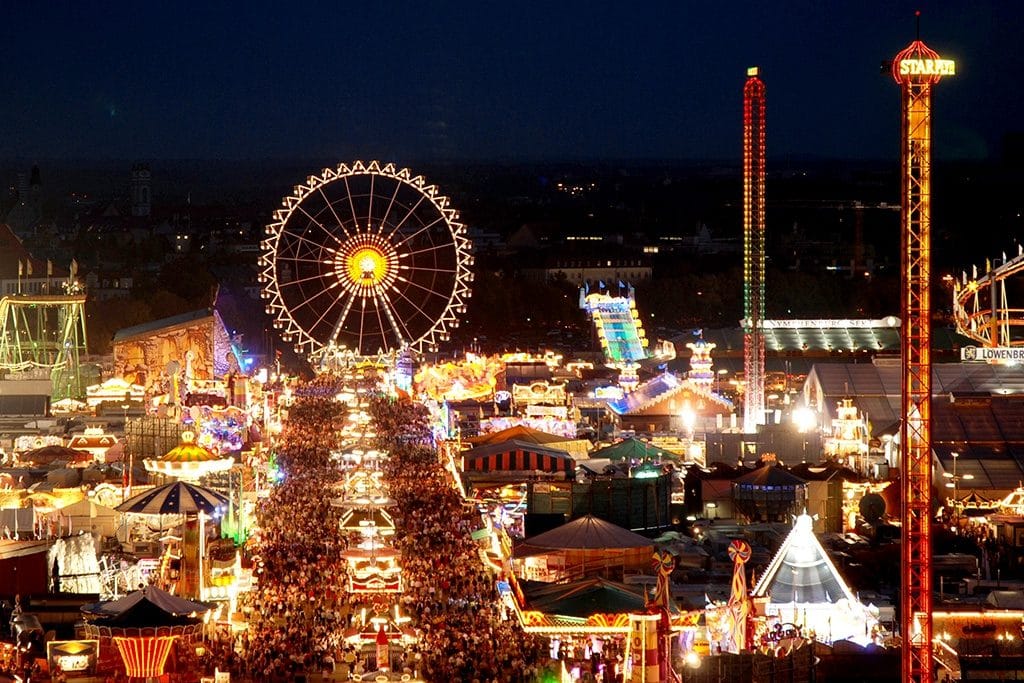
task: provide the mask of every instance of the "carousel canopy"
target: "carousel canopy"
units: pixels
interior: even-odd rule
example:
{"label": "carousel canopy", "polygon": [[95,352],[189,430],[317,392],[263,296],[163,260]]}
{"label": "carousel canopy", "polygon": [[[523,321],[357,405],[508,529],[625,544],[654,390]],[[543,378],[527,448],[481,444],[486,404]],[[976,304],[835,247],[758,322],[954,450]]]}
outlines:
{"label": "carousel canopy", "polygon": [[216,492],[203,487],[179,481],[147,491],[132,498],[117,506],[116,510],[127,513],[156,515],[161,514],[196,514],[201,511],[212,515],[218,507],[226,509],[228,505],[227,498]]}
{"label": "carousel canopy", "polygon": [[[643,611],[646,605],[646,599],[641,593],[642,587],[632,586],[598,577],[591,577],[580,580],[564,583],[523,582],[522,586],[527,609],[540,611],[546,614],[578,618],[586,618],[596,614],[612,614],[638,612]],[[679,612],[673,601],[670,605],[670,611]]]}
{"label": "carousel canopy", "polygon": [[218,456],[209,450],[198,444],[191,438],[185,438],[183,434],[183,440],[175,447],[159,458],[159,460],[166,462],[199,463],[217,460]]}
{"label": "carousel canopy", "polygon": [[146,587],[117,600],[86,604],[80,609],[83,613],[100,620],[105,624],[126,627],[150,627],[178,625],[197,622],[202,614],[209,610],[210,606],[181,598],[152,586]]}
{"label": "carousel canopy", "polygon": [[591,458],[606,459],[615,462],[634,460],[658,461],[665,460],[671,460],[676,461],[680,460],[680,455],[654,446],[637,438],[631,437],[591,453]]}
{"label": "carousel canopy", "polygon": [[529,538],[516,546],[514,554],[519,557],[551,550],[588,549],[609,549],[653,547],[653,541],[645,537],[594,516],[586,515],[549,531]]}
{"label": "carousel canopy", "polygon": [[732,483],[743,488],[787,487],[792,488],[806,485],[806,481],[782,468],[770,463],[737,478]]}

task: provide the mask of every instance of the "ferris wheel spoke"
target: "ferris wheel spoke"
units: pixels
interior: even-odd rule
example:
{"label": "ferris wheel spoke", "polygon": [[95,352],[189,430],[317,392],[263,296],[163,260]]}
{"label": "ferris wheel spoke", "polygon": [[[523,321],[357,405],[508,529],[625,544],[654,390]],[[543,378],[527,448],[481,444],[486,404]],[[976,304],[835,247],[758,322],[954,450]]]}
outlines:
{"label": "ferris wheel spoke", "polygon": [[295,313],[299,312],[302,309],[311,306],[318,299],[332,292],[332,288],[325,288],[309,297],[304,296],[302,300],[290,308],[293,318]]}
{"label": "ferris wheel spoke", "polygon": [[318,189],[318,191],[326,205],[330,210],[347,240],[351,236],[338,215],[332,203],[328,199],[323,190],[322,184]]}
{"label": "ferris wheel spoke", "polygon": [[[330,231],[320,222],[310,214],[299,204],[297,207],[299,211],[309,219],[309,221],[322,230],[326,235],[339,244],[341,243],[341,239],[336,236],[335,234]],[[292,232],[298,239],[306,239],[301,236]]]}
{"label": "ferris wheel spoke", "polygon": [[424,266],[416,266],[414,270],[421,272],[441,273],[452,274],[457,273],[458,269],[432,268]]}
{"label": "ferris wheel spoke", "polygon": [[403,256],[409,256],[442,250],[454,250],[453,244],[447,243],[445,244],[440,244],[420,249],[411,250],[403,252]]}
{"label": "ferris wheel spoke", "polygon": [[348,176],[343,176],[343,180],[345,185],[346,195],[348,199],[352,216],[353,224],[357,232],[359,232],[358,219],[353,199],[353,195],[349,183]]}
{"label": "ferris wheel spoke", "polygon": [[367,208],[367,221],[366,225],[368,230],[371,229],[373,214],[372,210],[373,208],[373,202],[375,195],[375,189],[376,174],[370,174],[370,187],[368,195]]}
{"label": "ferris wheel spoke", "polygon": [[437,224],[445,221],[443,214],[430,222],[422,226],[414,232],[407,235],[399,241],[393,244],[396,249],[421,233],[431,228]]}
{"label": "ferris wheel spoke", "polygon": [[298,247],[303,246],[312,251],[322,251],[326,250],[334,252],[335,250],[323,244],[310,239],[303,235],[296,233],[289,232],[285,241],[284,247],[294,254],[298,254]]}
{"label": "ferris wheel spoke", "polygon": [[418,210],[420,206],[426,199],[426,195],[421,194],[415,204],[409,208],[405,215],[402,218],[387,235],[387,239],[390,241],[393,236],[400,230],[408,218],[414,214]]}
{"label": "ferris wheel spoke", "polygon": [[[420,314],[429,321],[433,318],[425,312],[420,305],[419,305],[406,296],[404,292],[393,288],[394,292],[412,307]],[[433,296],[439,296],[439,294],[433,291],[419,286]]]}
{"label": "ferris wheel spoke", "polygon": [[296,256],[292,256],[287,258],[288,263],[301,264],[305,264],[321,266],[325,265],[324,259],[316,258],[308,258]]}
{"label": "ferris wheel spoke", "polygon": [[[317,274],[306,277],[291,280],[281,284],[282,288],[289,287],[298,286],[319,280],[324,279],[323,273],[317,273]],[[327,287],[332,287],[336,285],[332,283]],[[321,291],[328,291],[326,288]]]}
{"label": "ferris wheel spoke", "polygon": [[412,340],[412,334],[409,332],[408,327],[401,323],[401,320],[394,309],[394,305],[388,296],[386,291],[381,291],[378,296],[379,301],[383,308],[388,319],[398,339],[401,346]]}
{"label": "ferris wheel spoke", "polygon": [[[384,307],[377,291],[373,291],[374,310],[376,314],[377,321],[377,325],[383,348],[387,339],[387,325],[381,315],[381,309]],[[400,346],[402,339],[400,333],[397,336]],[[389,311],[385,310],[385,317],[389,317]]]}
{"label": "ferris wheel spoke", "polygon": [[381,220],[378,232],[378,234],[383,234],[384,226],[386,225],[399,191],[403,185],[400,181],[394,184],[394,190],[392,194],[387,208]]}

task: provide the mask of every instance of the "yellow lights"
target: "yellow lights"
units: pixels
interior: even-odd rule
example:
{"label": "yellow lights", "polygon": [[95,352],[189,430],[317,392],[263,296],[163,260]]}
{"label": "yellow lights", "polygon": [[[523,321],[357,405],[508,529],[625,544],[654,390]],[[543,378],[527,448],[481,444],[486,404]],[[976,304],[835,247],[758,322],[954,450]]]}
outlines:
{"label": "yellow lights", "polygon": [[137,637],[139,638],[115,636],[113,640],[120,654],[125,665],[126,674],[130,677],[143,678],[153,678],[162,676],[167,658],[170,653],[173,642],[179,636],[171,636]]}
{"label": "yellow lights", "polygon": [[799,433],[806,433],[811,431],[816,427],[817,417],[813,410],[805,406],[801,406],[793,410],[792,415],[793,421]]}
{"label": "yellow lights", "polygon": [[755,66],[747,67],[747,77],[754,77],[759,76],[759,67]]}
{"label": "yellow lights", "polygon": [[388,260],[376,247],[368,246],[357,250],[347,257],[347,274],[351,281],[367,287],[374,287],[383,281],[388,272]]}
{"label": "yellow lights", "polygon": [[918,75],[941,76],[950,76],[955,75],[955,61],[946,59],[904,59],[899,61],[899,71],[900,75]]}
{"label": "yellow lights", "polygon": [[381,296],[393,287],[398,278],[399,264],[399,256],[390,242],[382,236],[375,233],[367,232],[354,235],[343,243],[335,253],[333,259],[337,282],[346,292],[362,297]]}

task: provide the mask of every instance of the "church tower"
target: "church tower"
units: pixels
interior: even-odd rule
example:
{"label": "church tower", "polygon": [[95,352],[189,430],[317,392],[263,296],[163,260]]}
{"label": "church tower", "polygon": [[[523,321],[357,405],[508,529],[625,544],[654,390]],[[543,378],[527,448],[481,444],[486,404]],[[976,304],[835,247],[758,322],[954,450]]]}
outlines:
{"label": "church tower", "polygon": [[147,164],[137,164],[132,167],[130,184],[131,204],[131,216],[136,217],[149,217],[151,212],[151,172]]}

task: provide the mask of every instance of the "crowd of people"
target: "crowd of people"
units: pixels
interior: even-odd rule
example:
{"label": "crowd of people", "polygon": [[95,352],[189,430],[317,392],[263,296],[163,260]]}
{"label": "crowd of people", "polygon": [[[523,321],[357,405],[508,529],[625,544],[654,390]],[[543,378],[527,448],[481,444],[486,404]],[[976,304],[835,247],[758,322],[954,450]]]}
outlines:
{"label": "crowd of people", "polygon": [[274,445],[278,467],[284,477],[257,509],[257,530],[246,546],[253,565],[255,589],[243,595],[239,605],[249,626],[238,641],[227,639],[211,644],[210,653],[212,660],[244,681],[292,681],[301,672],[332,671],[337,657],[344,657],[344,635],[351,610],[345,588],[344,563],[338,558],[346,545],[338,526],[339,510],[329,505],[333,489],[343,475],[330,456],[345,420],[346,408],[329,393],[337,379],[326,375],[297,390],[294,402],[288,409],[284,428]]}
{"label": "crowd of people", "polygon": [[257,510],[258,529],[246,545],[257,585],[239,603],[249,627],[241,636],[208,643],[207,660],[242,681],[286,681],[313,672],[361,673],[378,665],[372,647],[355,647],[344,637],[356,630],[363,607],[380,608],[374,595],[348,593],[343,551],[354,538],[346,538],[339,525],[340,508],[331,505],[345,476],[344,465],[332,454],[349,447],[375,447],[388,453],[382,464],[397,530],[392,542],[401,554],[403,592],[384,601],[398,601],[418,641],[391,659],[392,669],[418,679],[451,683],[537,683],[558,678],[545,643],[520,629],[516,620],[503,609],[496,587],[496,578],[484,565],[471,533],[483,524],[475,505],[464,500],[433,447],[425,408],[415,403],[376,395],[369,403],[373,444],[342,438],[348,408],[335,400],[337,377],[325,375],[296,390],[282,432],[273,444],[278,466],[285,476]]}
{"label": "crowd of people", "polygon": [[419,632],[424,680],[458,683],[529,682],[557,679],[557,666],[549,661],[547,647],[539,638],[523,632],[502,607],[496,587],[496,577],[485,567],[471,533],[483,525],[475,503],[464,499],[430,443],[425,409],[418,404],[381,397],[371,403],[381,447],[390,451],[383,470],[395,503],[396,545],[402,552],[402,566],[406,589],[401,600]]}

